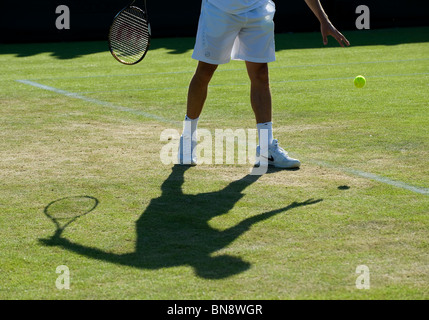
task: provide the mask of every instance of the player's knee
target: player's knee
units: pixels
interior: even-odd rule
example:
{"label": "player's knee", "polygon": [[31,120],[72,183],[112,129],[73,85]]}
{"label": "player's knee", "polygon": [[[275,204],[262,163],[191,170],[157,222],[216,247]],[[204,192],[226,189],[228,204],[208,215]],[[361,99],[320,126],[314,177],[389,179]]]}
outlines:
{"label": "player's knee", "polygon": [[250,79],[253,85],[261,85],[265,86],[269,85],[269,77],[268,66],[264,64],[261,64],[260,66],[252,68],[252,70],[249,74]]}
{"label": "player's knee", "polygon": [[253,86],[264,87],[269,87],[269,79],[268,74],[258,74],[251,78],[251,82]]}
{"label": "player's knee", "polygon": [[194,79],[202,83],[209,83],[213,75],[217,68],[217,66],[204,63],[200,63],[194,76]]}

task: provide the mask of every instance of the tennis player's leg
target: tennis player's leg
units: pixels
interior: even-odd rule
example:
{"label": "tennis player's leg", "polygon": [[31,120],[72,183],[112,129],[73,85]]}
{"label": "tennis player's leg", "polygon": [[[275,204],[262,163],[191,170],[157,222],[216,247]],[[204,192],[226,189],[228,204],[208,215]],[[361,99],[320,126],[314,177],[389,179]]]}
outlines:
{"label": "tennis player's leg", "polygon": [[[275,61],[274,28],[274,24],[273,20],[275,12],[275,5],[271,1],[267,6],[263,6],[248,13],[248,22],[245,28],[241,30],[235,42],[233,50],[233,58],[238,59],[245,60],[248,73],[251,83],[251,104],[256,118],[259,140],[259,145],[257,148],[256,163],[261,163],[261,157],[267,158],[269,164],[281,168],[296,168],[300,166],[299,160],[289,157],[287,152],[279,146],[278,140],[273,139],[272,118],[272,102],[269,81],[269,74],[268,63]],[[268,154],[263,151],[261,155],[261,150],[267,150]]]}
{"label": "tennis player's leg", "polygon": [[272,101],[270,88],[269,81],[269,76],[268,63],[257,63],[246,61],[246,65],[248,74],[251,82],[251,105],[254,112],[257,124],[258,123],[272,122]]}
{"label": "tennis player's leg", "polygon": [[188,92],[187,109],[187,115],[189,119],[197,119],[200,115],[207,97],[208,86],[218,66],[199,61],[198,66],[194,75],[190,83]]}
{"label": "tennis player's leg", "polygon": [[178,155],[178,163],[186,165],[196,165],[197,163],[196,149],[197,143],[197,129],[198,121],[207,97],[208,86],[213,75],[217,68],[217,65],[210,64],[200,61],[193,77],[189,85],[187,105],[187,111],[183,126],[183,131],[180,139]]}
{"label": "tennis player's leg", "polygon": [[[269,80],[269,71],[267,63],[257,63],[246,61],[247,70],[251,83],[251,103],[256,119],[259,138],[259,145],[257,148],[257,163],[260,163],[261,159],[261,150],[267,150],[268,155],[264,154],[269,165],[281,168],[298,168],[300,165],[300,161],[290,157],[286,151],[280,147],[277,140],[273,139],[272,116],[272,101]],[[261,143],[266,143],[265,148],[261,147]],[[262,130],[266,130],[266,134],[261,133]]]}
{"label": "tennis player's leg", "polygon": [[224,12],[207,2],[204,1],[199,23],[195,47],[192,57],[199,62],[195,73],[189,85],[187,107],[187,114],[185,118],[183,130],[179,145],[178,160],[178,164],[196,165],[197,161],[196,153],[197,137],[197,129],[198,121],[207,97],[208,87],[211,79],[219,64],[224,64],[229,62],[231,58],[231,52],[236,38],[241,28],[241,24],[233,17],[229,14]]}

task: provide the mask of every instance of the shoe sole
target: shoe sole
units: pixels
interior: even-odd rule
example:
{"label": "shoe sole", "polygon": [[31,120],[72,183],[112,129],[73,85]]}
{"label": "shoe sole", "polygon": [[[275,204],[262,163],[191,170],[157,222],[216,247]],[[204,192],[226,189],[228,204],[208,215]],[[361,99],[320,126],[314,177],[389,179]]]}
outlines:
{"label": "shoe sole", "polygon": [[193,166],[191,167],[196,166],[197,166],[197,163],[183,164],[185,163],[179,163],[179,165],[186,166]]}
{"label": "shoe sole", "polygon": [[301,165],[302,164],[287,165],[285,166],[273,164],[269,164],[269,165],[277,168],[288,169],[295,169],[300,167]]}
{"label": "shoe sole", "polygon": [[[285,166],[279,165],[272,163],[269,162],[268,165],[270,167],[272,167],[284,169],[293,169],[300,168],[301,164],[302,163],[299,163],[291,165],[287,165]],[[255,163],[255,166],[259,167],[260,163]]]}

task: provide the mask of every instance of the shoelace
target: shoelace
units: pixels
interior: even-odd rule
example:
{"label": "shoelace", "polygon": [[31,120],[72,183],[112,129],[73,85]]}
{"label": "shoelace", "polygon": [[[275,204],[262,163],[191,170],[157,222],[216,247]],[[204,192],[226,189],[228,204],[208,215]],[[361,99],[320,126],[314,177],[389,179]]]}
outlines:
{"label": "shoelace", "polygon": [[278,152],[284,154],[284,155],[288,155],[288,152],[286,151],[278,145],[278,141],[279,140],[275,139],[274,138],[272,146],[274,146],[274,149],[275,151],[278,150]]}

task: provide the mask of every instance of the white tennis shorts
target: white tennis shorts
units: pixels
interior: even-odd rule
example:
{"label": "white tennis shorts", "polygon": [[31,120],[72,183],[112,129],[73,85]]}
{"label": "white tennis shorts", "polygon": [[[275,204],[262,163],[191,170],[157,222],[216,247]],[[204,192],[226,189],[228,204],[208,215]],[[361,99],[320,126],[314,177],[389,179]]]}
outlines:
{"label": "white tennis shorts", "polygon": [[271,0],[267,4],[253,10],[239,14],[233,14],[225,12],[205,0],[203,0],[201,15],[200,17],[196,42],[192,58],[204,62],[217,65],[227,63],[232,59],[260,63],[266,63],[275,61],[274,18],[276,9],[274,4]]}

